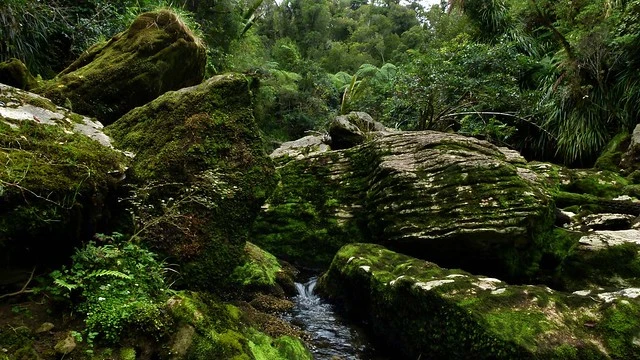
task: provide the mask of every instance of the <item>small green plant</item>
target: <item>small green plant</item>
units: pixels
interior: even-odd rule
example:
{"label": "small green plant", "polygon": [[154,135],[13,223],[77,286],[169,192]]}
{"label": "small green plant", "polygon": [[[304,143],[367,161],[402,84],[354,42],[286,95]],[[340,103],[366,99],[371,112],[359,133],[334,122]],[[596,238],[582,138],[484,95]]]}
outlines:
{"label": "small green plant", "polygon": [[71,302],[78,313],[85,317],[87,343],[92,345],[95,338],[102,338],[108,342],[117,342],[124,330],[144,330],[152,333],[161,331],[167,322],[162,309],[171,292],[164,280],[165,265],[157,260],[155,254],[135,244],[122,240],[122,235],[114,234],[110,236],[98,236],[99,240],[113,243],[100,246],[91,241],[84,248],[78,249],[72,258],[73,262],[72,267],[50,273],[55,285],[50,291],[59,298]]}

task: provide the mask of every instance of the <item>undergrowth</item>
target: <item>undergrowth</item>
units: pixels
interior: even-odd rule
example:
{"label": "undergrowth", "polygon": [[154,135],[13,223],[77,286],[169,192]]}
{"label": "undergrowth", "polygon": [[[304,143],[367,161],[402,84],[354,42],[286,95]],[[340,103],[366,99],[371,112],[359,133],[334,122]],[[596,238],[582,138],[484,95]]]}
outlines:
{"label": "undergrowth", "polygon": [[76,251],[72,258],[72,265],[68,268],[64,267],[51,273],[54,285],[49,291],[58,299],[71,304],[76,313],[84,318],[86,327],[85,331],[88,338],[98,338],[110,343],[116,343],[125,332],[138,331],[154,334],[161,334],[169,322],[164,310],[164,305],[172,292],[168,289],[169,285],[165,281],[165,274],[168,269],[165,264],[157,259],[155,254],[135,244],[123,240],[123,235],[115,233],[110,236],[99,235],[98,239],[106,243],[101,245],[91,242]]}

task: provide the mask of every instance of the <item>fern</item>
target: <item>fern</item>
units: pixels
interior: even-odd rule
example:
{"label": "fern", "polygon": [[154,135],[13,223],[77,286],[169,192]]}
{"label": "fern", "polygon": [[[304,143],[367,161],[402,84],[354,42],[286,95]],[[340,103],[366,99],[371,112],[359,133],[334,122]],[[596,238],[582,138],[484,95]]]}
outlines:
{"label": "fern", "polygon": [[87,275],[87,278],[98,277],[109,276],[124,279],[130,280],[134,278],[133,277],[116,270],[101,269],[99,270],[94,271]]}
{"label": "fern", "polygon": [[57,286],[61,287],[69,291],[71,291],[77,288],[78,288],[78,284],[71,284],[61,279],[55,279],[54,282]]}

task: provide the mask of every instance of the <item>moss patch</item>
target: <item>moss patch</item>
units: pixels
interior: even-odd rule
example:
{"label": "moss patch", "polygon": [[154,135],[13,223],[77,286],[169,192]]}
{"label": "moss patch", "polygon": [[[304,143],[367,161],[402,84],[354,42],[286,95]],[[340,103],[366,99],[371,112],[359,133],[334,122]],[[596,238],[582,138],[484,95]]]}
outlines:
{"label": "moss patch", "polygon": [[0,63],[0,83],[1,83],[25,90],[30,90],[38,85],[37,81],[31,74],[25,65],[19,60],[14,58]]}
{"label": "moss patch", "polygon": [[615,172],[620,171],[620,163],[623,154],[628,148],[630,141],[630,136],[628,132],[623,132],[613,137],[611,140],[595,163],[594,168],[601,170],[606,170]]}
{"label": "moss patch", "polygon": [[363,236],[363,214],[358,198],[363,190],[360,186],[365,178],[359,178],[355,175],[362,170],[349,160],[357,153],[342,154],[333,152],[299,160],[281,159],[278,170],[280,180],[273,194],[256,221],[251,236],[253,241],[279,257],[296,264],[308,267],[327,267],[337,250],[346,243],[365,240]]}
{"label": "moss patch", "polygon": [[312,359],[311,355],[299,339],[284,336],[274,339],[259,331],[243,324],[241,320],[242,313],[237,307],[227,304],[223,304],[209,296],[193,293],[181,293],[171,300],[171,311],[174,317],[181,323],[190,325],[195,329],[191,344],[186,354],[187,359],[206,359],[289,360],[299,360]]}
{"label": "moss patch", "polygon": [[272,286],[276,284],[277,273],[283,270],[276,257],[263,250],[248,241],[245,246],[245,252],[247,255],[247,260],[245,264],[234,269],[232,276],[238,283],[244,286]]}

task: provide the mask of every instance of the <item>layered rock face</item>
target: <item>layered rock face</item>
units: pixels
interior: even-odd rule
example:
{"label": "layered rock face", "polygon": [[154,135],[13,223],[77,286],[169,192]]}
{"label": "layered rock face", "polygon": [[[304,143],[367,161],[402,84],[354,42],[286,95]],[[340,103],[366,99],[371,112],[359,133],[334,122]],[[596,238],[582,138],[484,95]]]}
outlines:
{"label": "layered rock face", "polygon": [[252,113],[248,79],[238,74],[213,77],[201,85],[166,94],[146,105],[133,110],[107,128],[119,148],[136,153],[131,165],[131,182],[134,186],[132,211],[138,227],[136,234],[144,243],[182,265],[181,272],[191,289],[215,288],[227,278],[244,257],[243,249],[247,238],[248,227],[275,184],[274,169],[271,159],[264,153],[261,140]]}
{"label": "layered rock face", "polygon": [[434,132],[390,134],[372,142],[372,151],[378,155],[378,162],[372,172],[366,193],[366,205],[370,219],[368,226],[375,242],[385,244],[402,252],[428,258],[443,266],[490,271],[495,264],[497,272],[516,272],[530,265],[526,253],[536,251],[538,238],[548,230],[553,220],[553,203],[545,188],[518,168],[517,158],[511,161],[496,147],[486,142],[457,135]]}
{"label": "layered rock face", "polygon": [[637,358],[640,347],[636,340],[640,330],[640,304],[636,298],[640,295],[640,289],[631,289],[615,292],[589,292],[570,294],[563,294],[542,286],[512,286],[494,278],[474,275],[458,270],[446,270],[434,264],[396,253],[374,244],[352,244],[342,248],[336,256],[329,270],[320,280],[318,288],[322,294],[346,306],[347,310],[367,320],[376,335],[407,359],[621,359]]}
{"label": "layered rock face", "polygon": [[368,143],[345,150],[316,153],[291,159],[283,152],[275,159],[280,165],[281,181],[258,221],[254,240],[276,254],[295,261],[303,257],[305,249],[314,249],[329,257],[344,243],[356,241],[377,242],[410,254],[428,258],[446,266],[493,269],[497,272],[515,274],[526,269],[538,260],[537,243],[553,224],[553,203],[541,180],[532,172],[524,168],[524,160],[486,142],[453,134],[425,131],[421,132],[378,132]]}
{"label": "layered rock face", "polygon": [[111,123],[135,107],[143,105],[169,90],[175,90],[200,83],[203,79],[206,60],[206,51],[200,39],[195,36],[175,13],[166,10],[141,14],[126,31],[115,36],[107,42],[94,45],[72,64],[55,78],[33,91],[53,100],[58,105],[70,107],[77,112],[96,117],[106,125]]}
{"label": "layered rock face", "polygon": [[54,264],[70,254],[73,247],[96,232],[103,230],[117,201],[116,188],[122,180],[127,161],[125,156],[111,147],[109,139],[102,131],[102,125],[91,119],[56,106],[48,100],[0,83],[0,189],[0,273],[4,267],[27,267],[33,264]]}

